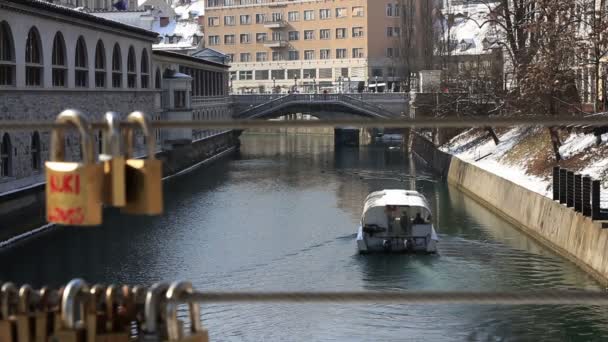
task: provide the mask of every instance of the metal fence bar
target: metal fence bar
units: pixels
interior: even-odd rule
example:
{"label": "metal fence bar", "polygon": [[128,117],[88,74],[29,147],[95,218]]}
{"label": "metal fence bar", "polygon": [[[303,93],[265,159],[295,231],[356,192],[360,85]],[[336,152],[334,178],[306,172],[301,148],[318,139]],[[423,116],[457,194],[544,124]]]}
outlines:
{"label": "metal fence bar", "polygon": [[578,174],[575,174],[574,179],[574,210],[577,212],[582,212],[582,180],[582,175]]}
{"label": "metal fence bar", "polygon": [[592,181],[591,177],[587,176],[584,176],[582,180],[583,185],[582,188],[583,192],[582,196],[583,206],[583,215],[587,217],[592,217],[592,204],[591,195]]}
{"label": "metal fence bar", "polygon": [[561,167],[557,166],[553,168],[553,178],[552,176],[553,184],[553,200],[558,201],[559,201],[560,197],[560,168]]}

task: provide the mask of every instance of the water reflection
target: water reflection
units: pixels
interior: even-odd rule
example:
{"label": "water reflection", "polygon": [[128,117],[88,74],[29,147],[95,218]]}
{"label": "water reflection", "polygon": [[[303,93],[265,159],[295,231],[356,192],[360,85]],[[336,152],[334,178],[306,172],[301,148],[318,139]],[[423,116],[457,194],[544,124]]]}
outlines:
{"label": "water reflection", "polygon": [[[334,150],[332,136],[243,136],[242,152],[232,160],[221,162],[165,184],[167,214],[160,218],[126,217],[110,212],[103,227],[86,229],[63,228],[54,230],[0,252],[0,279],[56,286],[74,277],[83,277],[91,282],[145,284],[160,280],[191,279],[198,289],[229,290],[328,290],[341,291],[374,290],[505,290],[563,288],[599,288],[593,280],[572,264],[548,251],[475,202],[436,179],[422,165],[412,162],[403,152],[378,145]],[[601,340],[607,337],[605,312],[596,307],[532,307],[376,305],[207,305],[202,312],[213,341],[307,340],[372,341],[416,340],[471,341]],[[381,255],[359,256],[353,239],[367,193],[385,188],[417,189],[429,199],[440,236],[439,256]]]}

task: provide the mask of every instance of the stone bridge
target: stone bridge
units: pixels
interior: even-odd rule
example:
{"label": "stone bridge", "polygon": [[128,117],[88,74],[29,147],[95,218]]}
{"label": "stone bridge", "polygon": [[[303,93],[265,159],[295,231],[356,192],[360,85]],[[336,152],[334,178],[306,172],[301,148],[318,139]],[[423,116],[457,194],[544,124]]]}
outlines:
{"label": "stone bridge", "polygon": [[323,119],[340,119],[354,116],[360,116],[372,118],[388,118],[408,115],[409,99],[409,94],[401,93],[341,93],[339,94],[304,94],[232,95],[232,104],[234,108],[234,118],[243,119],[264,118],[269,119],[296,113],[308,114]]}

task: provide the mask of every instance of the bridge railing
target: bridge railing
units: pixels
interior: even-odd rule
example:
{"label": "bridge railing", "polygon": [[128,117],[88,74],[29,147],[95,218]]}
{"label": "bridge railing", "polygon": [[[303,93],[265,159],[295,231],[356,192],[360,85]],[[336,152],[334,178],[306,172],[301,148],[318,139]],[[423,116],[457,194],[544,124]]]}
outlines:
{"label": "bridge railing", "polygon": [[283,95],[283,96],[276,98],[261,104],[248,109],[238,114],[239,117],[250,117],[262,112],[280,105],[288,101],[291,95]]}

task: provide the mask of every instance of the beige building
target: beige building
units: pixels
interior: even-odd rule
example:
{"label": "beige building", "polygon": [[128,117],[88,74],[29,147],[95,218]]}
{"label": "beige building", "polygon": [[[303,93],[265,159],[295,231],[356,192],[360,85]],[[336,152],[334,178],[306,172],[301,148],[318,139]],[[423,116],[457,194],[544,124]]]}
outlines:
{"label": "beige building", "polygon": [[269,92],[273,90],[283,92],[292,91],[295,85],[298,91],[303,92],[376,90],[376,83],[379,91],[394,91],[399,89],[400,59],[401,15],[400,0],[294,0],[290,1],[254,0],[206,0],[204,30],[206,46],[231,56],[231,80],[233,92]]}

